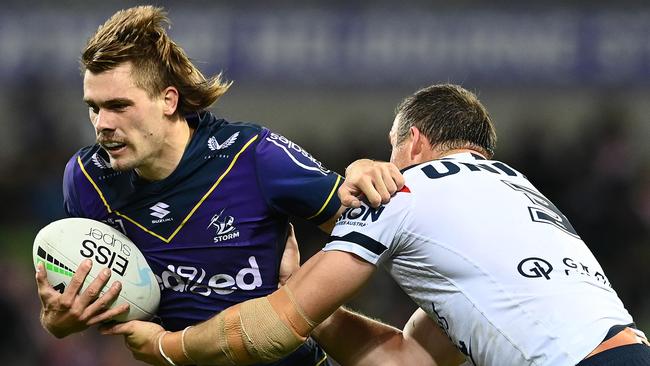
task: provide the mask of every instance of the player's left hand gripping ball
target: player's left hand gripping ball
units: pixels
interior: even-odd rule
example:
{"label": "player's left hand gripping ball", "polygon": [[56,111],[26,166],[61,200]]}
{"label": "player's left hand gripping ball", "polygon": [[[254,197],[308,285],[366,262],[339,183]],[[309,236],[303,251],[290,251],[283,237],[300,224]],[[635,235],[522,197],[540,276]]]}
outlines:
{"label": "player's left hand gripping ball", "polygon": [[123,288],[111,308],[115,308],[125,303],[129,303],[129,311],[112,319],[116,321],[125,321],[137,319],[150,319],[156,312],[160,299],[160,290],[157,280],[141,252],[123,233],[99,221],[81,218],[67,218],[53,222],[41,229],[34,240],[33,259],[35,267],[42,262],[47,272],[47,279],[54,288],[62,293],[69,284],[74,272],[85,259],[93,260],[93,265],[85,280],[81,293],[98,276],[101,270],[108,268],[112,273],[102,292],[106,291],[114,282],[119,281]]}

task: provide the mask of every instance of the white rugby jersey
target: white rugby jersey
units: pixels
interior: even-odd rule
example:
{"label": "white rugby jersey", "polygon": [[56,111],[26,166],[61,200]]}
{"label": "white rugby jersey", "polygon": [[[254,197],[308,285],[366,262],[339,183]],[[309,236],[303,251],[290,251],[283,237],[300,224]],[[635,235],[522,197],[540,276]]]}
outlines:
{"label": "white rugby jersey", "polygon": [[411,167],[404,172],[406,187],[387,204],[375,210],[366,206],[346,210],[336,224],[331,240],[324,249],[351,252],[371,263],[384,266],[409,296],[434,319],[474,365],[576,365],[600,343],[612,325],[632,323],[632,319],[608,281],[600,265],[565,217],[520,173],[503,163],[484,159],[477,155],[462,153]]}

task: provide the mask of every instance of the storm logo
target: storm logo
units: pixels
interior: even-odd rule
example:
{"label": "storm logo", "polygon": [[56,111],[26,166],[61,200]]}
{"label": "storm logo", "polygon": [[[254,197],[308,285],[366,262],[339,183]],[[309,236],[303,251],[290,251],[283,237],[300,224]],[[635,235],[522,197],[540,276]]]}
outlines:
{"label": "storm logo", "polygon": [[214,238],[214,243],[217,243],[236,238],[240,236],[239,230],[234,226],[235,220],[233,216],[223,216],[224,210],[226,209],[222,209],[219,213],[214,215],[211,220],[207,228],[209,229],[212,228],[216,229],[216,235]]}

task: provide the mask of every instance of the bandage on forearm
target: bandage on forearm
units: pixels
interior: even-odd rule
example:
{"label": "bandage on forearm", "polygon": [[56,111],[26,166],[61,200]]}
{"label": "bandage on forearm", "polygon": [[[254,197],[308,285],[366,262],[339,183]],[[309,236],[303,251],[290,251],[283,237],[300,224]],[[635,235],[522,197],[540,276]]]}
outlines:
{"label": "bandage on forearm", "polygon": [[217,316],[217,347],[233,364],[245,364],[263,362],[270,362],[281,358],[297,348],[304,342],[315,325],[306,315],[303,310],[297,303],[289,287],[285,286],[273,294],[267,297],[247,301],[223,312]]}

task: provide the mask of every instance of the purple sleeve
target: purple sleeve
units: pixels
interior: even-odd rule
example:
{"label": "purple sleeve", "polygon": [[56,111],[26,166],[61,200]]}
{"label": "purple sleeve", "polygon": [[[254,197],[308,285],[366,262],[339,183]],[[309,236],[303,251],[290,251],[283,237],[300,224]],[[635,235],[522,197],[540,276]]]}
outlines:
{"label": "purple sleeve", "polygon": [[66,165],[63,178],[63,197],[64,209],[67,216],[72,217],[84,217],[80,206],[75,184],[74,175],[78,165],[77,160],[77,153],[68,162]]}
{"label": "purple sleeve", "polygon": [[274,208],[283,213],[304,218],[318,225],[326,221],[336,214],[341,204],[336,192],[343,179],[337,174],[329,170],[298,145],[281,135],[263,129],[260,142],[256,148],[256,166],[259,185],[268,203]]}

